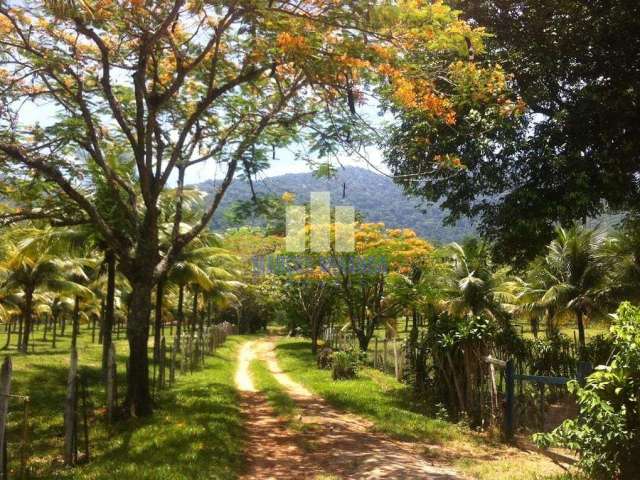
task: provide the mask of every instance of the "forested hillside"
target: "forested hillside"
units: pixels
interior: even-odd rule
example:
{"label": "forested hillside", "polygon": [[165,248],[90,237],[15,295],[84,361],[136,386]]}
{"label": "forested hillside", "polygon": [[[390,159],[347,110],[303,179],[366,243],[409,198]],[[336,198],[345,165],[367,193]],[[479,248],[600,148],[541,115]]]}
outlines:
{"label": "forested hillside", "polygon": [[[471,221],[463,220],[452,226],[444,226],[443,221],[446,213],[436,205],[422,204],[420,200],[406,196],[400,187],[389,178],[369,170],[357,167],[348,167],[339,170],[333,179],[317,178],[312,173],[297,173],[265,178],[254,185],[258,194],[273,194],[280,195],[285,192],[296,193],[297,203],[303,203],[309,201],[309,192],[318,191],[330,191],[333,205],[353,205],[363,216],[365,220],[372,222],[383,222],[386,226],[394,228],[406,227],[414,229],[418,234],[431,240],[442,243],[460,240],[474,232]],[[233,202],[250,199],[250,188],[247,182],[236,180],[228,190],[222,202],[220,213],[215,216],[213,224],[216,229],[228,227],[223,213]],[[211,192],[214,186],[214,182],[206,182],[197,186],[207,192]]]}

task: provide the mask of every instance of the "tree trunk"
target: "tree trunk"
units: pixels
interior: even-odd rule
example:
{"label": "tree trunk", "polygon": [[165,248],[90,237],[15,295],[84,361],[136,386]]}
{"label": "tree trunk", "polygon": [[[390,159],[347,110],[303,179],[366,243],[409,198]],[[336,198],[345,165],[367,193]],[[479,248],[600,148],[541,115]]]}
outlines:
{"label": "tree trunk", "polygon": [[[205,315],[205,311],[204,308],[200,311],[199,320],[199,332],[200,338],[204,338]],[[206,302],[206,298],[203,292],[203,302]]]}
{"label": "tree trunk", "polygon": [[530,320],[531,329],[533,334],[536,339],[538,338],[539,330],[539,317],[535,316],[532,316]]}
{"label": "tree trunk", "polygon": [[371,336],[367,335],[364,331],[361,330],[357,330],[356,333],[357,336],[360,349],[363,353],[368,351],[368,346],[370,342]]}
{"label": "tree trunk", "polygon": [[79,331],[79,319],[80,299],[78,295],[75,296],[73,316],[72,333],[71,345],[74,349],[77,345],[77,338]]}
{"label": "tree trunk", "polygon": [[318,316],[314,315],[311,322],[311,338],[312,342],[311,345],[311,351],[313,355],[317,355],[318,346],[319,328],[320,322]]}
{"label": "tree trunk", "polygon": [[109,351],[112,341],[112,334],[114,322],[115,310],[115,288],[116,266],[116,258],[112,251],[107,250],[105,254],[105,260],[107,264],[107,290],[104,320],[102,328],[102,369],[105,375],[107,371]]}
{"label": "tree trunk", "polygon": [[183,312],[184,308],[184,285],[180,285],[179,290],[177,313],[176,337],[179,339],[177,343],[177,351],[180,352],[182,326],[184,314]]}
{"label": "tree trunk", "polygon": [[7,338],[5,344],[2,348],[2,350],[5,350],[9,348],[11,340],[11,335],[13,330],[12,327],[13,321],[10,317],[7,321]]}
{"label": "tree trunk", "polygon": [[164,293],[164,281],[162,278],[158,283],[156,287],[155,319],[154,334],[154,362],[157,362],[159,358],[160,348],[161,333],[162,323],[162,305]]}
{"label": "tree trunk", "polygon": [[103,342],[104,327],[105,323],[105,317],[106,303],[104,298],[102,298],[101,303],[100,317],[100,321],[98,333],[98,342],[101,346]]}
{"label": "tree trunk", "polygon": [[25,290],[24,324],[21,339],[20,350],[24,353],[28,352],[29,339],[31,331],[32,323],[33,297],[34,289],[28,286]]}
{"label": "tree trunk", "polygon": [[195,335],[195,329],[198,322],[198,295],[199,291],[198,287],[194,287],[193,296],[193,302],[192,315],[190,329],[190,335],[192,339]]}
{"label": "tree trunk", "polygon": [[129,360],[129,366],[127,374],[127,396],[125,404],[129,413],[136,417],[146,416],[152,414],[152,400],[150,395],[148,349],[149,321],[152,308],[151,292],[153,287],[151,281],[147,278],[140,278],[132,282],[132,288],[130,302],[129,317],[127,323],[127,335],[130,349]]}
{"label": "tree trunk", "polygon": [[43,336],[42,340],[45,342],[46,342],[48,338],[47,338],[49,327],[50,329],[50,321],[51,321],[49,316],[47,316],[45,317],[44,328]]}
{"label": "tree trunk", "polygon": [[583,359],[585,347],[586,346],[585,331],[584,325],[583,314],[581,311],[577,311],[577,320],[579,339],[579,348],[580,350],[579,354],[579,358]]}
{"label": "tree trunk", "polygon": [[18,326],[18,330],[17,334],[18,334],[16,346],[18,350],[22,349],[23,342],[22,338],[23,336],[24,314],[23,312],[19,317]]}
{"label": "tree trunk", "polygon": [[58,314],[55,310],[52,315],[52,348],[54,349],[56,348],[57,334]]}

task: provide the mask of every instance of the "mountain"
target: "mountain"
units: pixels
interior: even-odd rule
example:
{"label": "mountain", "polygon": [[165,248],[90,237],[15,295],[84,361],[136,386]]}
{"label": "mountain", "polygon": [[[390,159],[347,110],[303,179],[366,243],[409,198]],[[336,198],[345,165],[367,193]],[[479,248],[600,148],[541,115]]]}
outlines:
{"label": "mountain", "polygon": [[[460,240],[474,233],[474,227],[470,221],[461,221],[453,226],[443,226],[445,212],[435,204],[424,204],[418,199],[407,196],[389,177],[358,167],[348,167],[339,170],[333,179],[318,179],[310,173],[297,173],[265,178],[255,183],[255,189],[258,194],[275,194],[279,196],[288,191],[296,195],[296,203],[305,203],[309,201],[309,193],[317,191],[330,191],[332,205],[350,205],[360,212],[367,222],[383,222],[388,228],[412,228],[421,236],[434,242],[443,243]],[[226,228],[224,212],[234,201],[251,199],[250,188],[246,182],[235,180],[228,189],[212,224],[215,229]],[[200,190],[210,193],[216,188],[214,182],[208,181],[197,185]]]}

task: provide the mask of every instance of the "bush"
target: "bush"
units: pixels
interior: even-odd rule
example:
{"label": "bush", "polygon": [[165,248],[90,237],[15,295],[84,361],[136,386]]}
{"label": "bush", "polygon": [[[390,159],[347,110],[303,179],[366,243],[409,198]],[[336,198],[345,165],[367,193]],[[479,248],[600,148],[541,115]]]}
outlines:
{"label": "bush", "polygon": [[349,379],[355,378],[357,375],[358,366],[360,362],[360,358],[358,352],[348,351],[339,351],[333,353],[331,361],[332,369],[332,377],[334,380]]}
{"label": "bush", "polygon": [[584,353],[585,359],[592,363],[592,365],[601,365],[608,364],[614,349],[611,339],[607,336],[603,335],[598,335],[591,338],[585,348]]}
{"label": "bush", "polygon": [[568,420],[550,434],[539,434],[534,437],[538,444],[544,447],[553,445],[567,447],[580,453],[579,467],[591,478],[629,480],[640,478],[640,308],[624,303],[619,308],[614,326],[611,328],[614,353],[610,364],[597,367],[596,371],[587,378],[586,384],[582,389],[576,381],[569,384],[570,391],[576,394],[580,411],[577,419]]}
{"label": "bush", "polygon": [[531,365],[531,370],[534,375],[558,376],[575,376],[575,371],[576,359],[571,349],[572,341],[565,335],[558,334],[546,339],[525,340],[527,352],[527,360]]}
{"label": "bush", "polygon": [[330,347],[325,347],[321,349],[317,356],[317,364],[318,368],[323,369],[327,369],[331,368],[332,362],[332,357],[333,351]]}

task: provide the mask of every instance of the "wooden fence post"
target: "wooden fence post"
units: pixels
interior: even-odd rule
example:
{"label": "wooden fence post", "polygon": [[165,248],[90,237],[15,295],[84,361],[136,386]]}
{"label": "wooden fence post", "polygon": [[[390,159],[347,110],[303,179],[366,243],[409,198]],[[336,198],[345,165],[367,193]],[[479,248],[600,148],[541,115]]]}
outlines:
{"label": "wooden fence post", "polygon": [[495,373],[495,367],[493,363],[489,363],[490,381],[491,382],[490,387],[491,402],[492,424],[495,419],[495,412],[498,407],[498,399],[496,382]]}
{"label": "wooden fence post", "polygon": [[510,441],[513,437],[514,426],[515,380],[515,374],[514,363],[511,359],[507,361],[505,369],[506,406],[504,423],[504,430],[505,440]]}
{"label": "wooden fence post", "polygon": [[172,386],[175,380],[176,364],[176,358],[177,352],[175,346],[175,344],[172,344],[171,349],[171,358],[170,362],[169,379],[169,385]]}
{"label": "wooden fence post", "polygon": [[116,391],[117,387],[116,380],[117,369],[116,360],[115,345],[113,341],[109,347],[108,353],[107,366],[106,388],[107,400],[107,418],[109,424],[113,423],[117,400],[116,399]]}
{"label": "wooden fence post", "polygon": [[584,386],[586,382],[586,377],[590,375],[593,371],[593,367],[590,362],[580,361],[577,365],[577,373],[576,377],[580,385]]}
{"label": "wooden fence post", "polygon": [[23,414],[22,435],[20,447],[20,468],[19,479],[25,479],[29,478],[28,471],[29,449],[29,425],[28,421],[29,417],[29,410],[30,398],[27,396],[23,398]]}
{"label": "wooden fence post", "polygon": [[393,340],[393,344],[394,364],[394,369],[395,377],[398,381],[399,379],[399,368],[398,359],[397,344],[396,337],[394,337]]}
{"label": "wooden fence post", "polygon": [[0,478],[4,480],[7,479],[8,467],[7,469],[8,460],[6,440],[6,425],[7,421],[9,397],[11,389],[12,363],[10,357],[5,357],[5,358],[0,371]]}
{"label": "wooden fence post", "polygon": [[378,353],[378,339],[376,335],[375,340],[374,356],[373,367],[375,368],[379,368]]}
{"label": "wooden fence post", "polygon": [[540,418],[540,431],[544,431],[545,419],[544,421],[545,411],[545,384],[543,383],[539,383],[540,403],[540,412],[539,410]]}
{"label": "wooden fence post", "polygon": [[387,341],[389,341],[385,338],[383,342],[383,367],[382,371],[386,373],[387,369]]}
{"label": "wooden fence post", "polygon": [[64,461],[65,465],[72,466],[76,464],[77,460],[77,422],[76,413],[78,384],[77,380],[78,376],[78,357],[76,347],[71,348],[70,367],[67,383],[67,393],[65,401],[64,420],[65,435],[64,440]]}
{"label": "wooden fence post", "polygon": [[158,386],[159,390],[165,389],[165,374],[166,352],[166,343],[164,335],[160,342],[159,365],[159,369]]}

